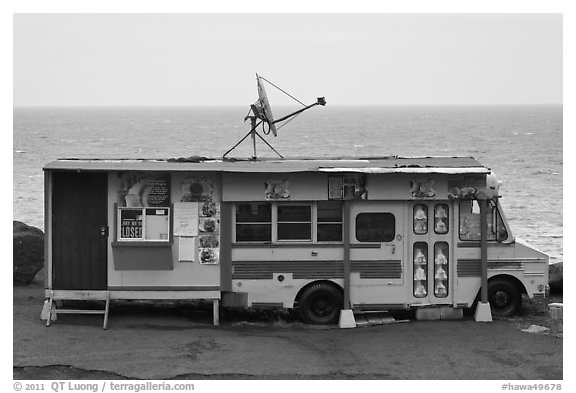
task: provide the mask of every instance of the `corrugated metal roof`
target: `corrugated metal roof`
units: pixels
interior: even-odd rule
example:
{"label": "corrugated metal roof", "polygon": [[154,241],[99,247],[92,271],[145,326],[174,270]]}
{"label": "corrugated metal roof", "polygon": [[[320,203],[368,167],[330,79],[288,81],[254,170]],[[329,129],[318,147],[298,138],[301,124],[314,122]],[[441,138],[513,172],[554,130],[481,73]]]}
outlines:
{"label": "corrugated metal roof", "polygon": [[471,157],[405,157],[391,156],[389,157],[343,158],[299,158],[250,160],[230,159],[225,160],[200,157],[195,157],[175,159],[83,159],[74,158],[62,159],[48,163],[44,170],[112,171],[194,171],[284,173],[295,172],[351,172],[374,173],[437,173],[460,174],[490,174],[490,170]]}

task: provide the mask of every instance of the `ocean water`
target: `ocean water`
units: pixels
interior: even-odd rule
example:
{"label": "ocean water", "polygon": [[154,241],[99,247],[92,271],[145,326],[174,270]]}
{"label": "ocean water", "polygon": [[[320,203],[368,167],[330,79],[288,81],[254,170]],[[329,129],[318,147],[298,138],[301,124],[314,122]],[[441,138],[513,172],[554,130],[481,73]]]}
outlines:
{"label": "ocean water", "polygon": [[[267,137],[268,141],[286,157],[307,156],[330,157],[353,156],[357,157],[394,155],[405,156],[472,156],[493,170],[503,182],[501,203],[514,234],[550,255],[552,263],[563,261],[562,192],[563,161],[562,106],[486,106],[332,107],[328,105],[307,111],[280,129],[277,138]],[[13,137],[13,218],[43,228],[43,166],[54,159],[67,157],[130,158],[164,158],[193,156],[219,157],[249,131],[249,124],[243,122],[248,107],[160,107],[156,108],[14,108]],[[229,156],[248,157],[252,154],[249,138]],[[258,142],[258,154],[263,157],[275,155],[263,143]],[[275,108],[276,118],[296,108]]]}

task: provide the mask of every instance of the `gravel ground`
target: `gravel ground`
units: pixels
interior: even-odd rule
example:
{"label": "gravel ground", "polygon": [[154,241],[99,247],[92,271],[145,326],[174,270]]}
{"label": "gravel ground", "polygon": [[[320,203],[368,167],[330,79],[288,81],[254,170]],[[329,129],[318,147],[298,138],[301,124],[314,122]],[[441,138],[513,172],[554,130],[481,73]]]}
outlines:
{"label": "gravel ground", "polygon": [[397,319],[408,319],[408,322],[344,329],[331,326],[310,326],[302,324],[293,313],[247,311],[223,314],[220,327],[211,327],[211,305],[134,302],[112,303],[108,331],[101,330],[102,317],[90,315],[63,315],[48,329],[39,317],[43,301],[42,286],[34,285],[27,287],[14,287],[14,336],[13,379],[99,380],[136,379],[189,379],[194,380],[227,379],[378,379],[562,379],[563,351],[563,336],[549,333],[526,333],[521,330],[533,325],[548,327],[547,303],[563,301],[561,295],[535,301],[526,299],[518,315],[513,318],[496,320],[492,323],[476,323],[469,311],[462,321],[414,321],[410,312],[396,313]]}

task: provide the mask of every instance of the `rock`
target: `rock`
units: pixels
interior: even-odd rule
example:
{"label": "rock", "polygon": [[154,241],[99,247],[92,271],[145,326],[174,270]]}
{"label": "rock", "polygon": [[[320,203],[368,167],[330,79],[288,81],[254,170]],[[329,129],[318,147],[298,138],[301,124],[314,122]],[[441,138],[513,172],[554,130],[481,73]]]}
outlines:
{"label": "rock", "polygon": [[38,228],[30,226],[21,222],[15,221],[13,223],[13,284],[18,285],[28,285],[33,281],[36,275],[44,266],[44,232]]}
{"label": "rock", "polygon": [[36,227],[30,226],[22,222],[17,221],[13,221],[13,233],[22,232],[28,232],[42,236],[44,236],[44,235],[43,231]]}
{"label": "rock", "polygon": [[550,293],[563,293],[563,263],[561,262],[559,263],[549,265],[549,277]]}
{"label": "rock", "polygon": [[535,325],[530,325],[528,328],[524,329],[522,329],[523,332],[532,333],[543,334],[548,333],[549,329],[549,328],[543,326]]}

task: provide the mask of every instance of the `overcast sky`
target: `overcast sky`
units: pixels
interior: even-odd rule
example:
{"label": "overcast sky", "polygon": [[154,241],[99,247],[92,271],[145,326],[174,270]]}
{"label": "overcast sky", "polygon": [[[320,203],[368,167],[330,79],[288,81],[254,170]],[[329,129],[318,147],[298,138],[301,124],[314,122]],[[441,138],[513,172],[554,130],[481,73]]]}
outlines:
{"label": "overcast sky", "polygon": [[[313,102],[316,96],[325,95],[330,105],[397,104],[523,104],[562,103],[562,14],[15,14],[14,21],[14,106],[219,105],[247,105],[256,99],[255,76],[257,72],[305,102]],[[267,88],[275,104],[288,103],[287,99]]]}

